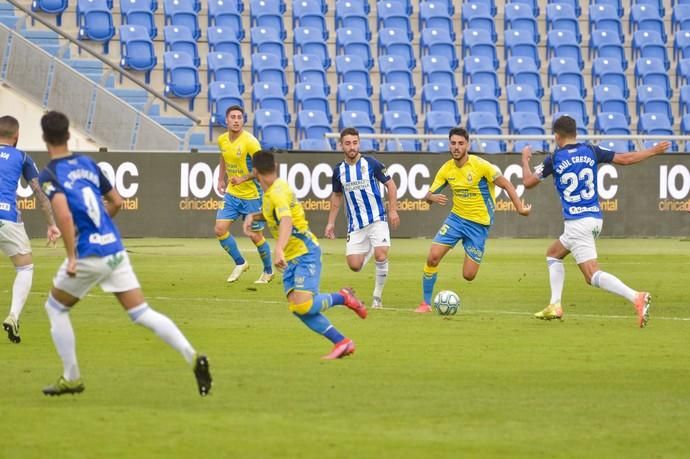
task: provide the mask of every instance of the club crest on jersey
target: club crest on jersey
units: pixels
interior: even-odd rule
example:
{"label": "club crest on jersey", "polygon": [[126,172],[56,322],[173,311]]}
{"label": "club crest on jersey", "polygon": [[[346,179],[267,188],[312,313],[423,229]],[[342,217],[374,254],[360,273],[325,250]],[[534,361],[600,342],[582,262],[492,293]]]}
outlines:
{"label": "club crest on jersey", "polygon": [[473,177],[471,173],[468,173],[466,178],[468,183],[472,183]]}

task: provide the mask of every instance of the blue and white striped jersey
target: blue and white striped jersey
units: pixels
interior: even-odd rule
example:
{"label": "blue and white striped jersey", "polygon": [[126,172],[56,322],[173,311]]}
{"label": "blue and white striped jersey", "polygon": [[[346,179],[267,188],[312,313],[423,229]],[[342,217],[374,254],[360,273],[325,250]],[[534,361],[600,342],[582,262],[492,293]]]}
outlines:
{"label": "blue and white striped jersey", "polygon": [[362,156],[353,166],[344,161],[335,165],[332,180],[333,192],[342,193],[345,199],[348,224],[348,233],[361,229],[377,221],[386,221],[386,215],[381,184],[388,182],[391,178],[387,175],[385,166],[377,160],[369,156]]}
{"label": "blue and white striped jersey", "polygon": [[610,163],[616,154],[612,151],[589,144],[583,143],[578,143],[558,149],[544,160],[535,170],[536,176],[541,180],[552,174],[555,186],[561,201],[564,220],[572,220],[588,217],[603,218],[599,203],[597,189],[598,163]]}
{"label": "blue and white striped jersey", "polygon": [[17,208],[17,189],[21,175],[28,182],[38,177],[38,170],[33,160],[26,153],[8,145],[0,145],[0,219],[17,223],[21,221],[20,214]]}

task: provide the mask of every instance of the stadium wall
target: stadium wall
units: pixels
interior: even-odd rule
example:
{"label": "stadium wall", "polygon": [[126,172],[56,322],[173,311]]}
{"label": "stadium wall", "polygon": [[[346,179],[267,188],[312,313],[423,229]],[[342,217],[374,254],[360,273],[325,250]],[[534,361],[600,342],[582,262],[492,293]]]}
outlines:
{"label": "stadium wall", "polygon": [[[132,153],[101,152],[92,154],[126,200],[123,210],[116,218],[124,237],[213,237],[213,224],[221,199],[214,189],[218,172],[218,156],[214,154]],[[687,236],[690,231],[690,154],[667,154],[634,166],[601,165],[599,171],[599,193],[605,214],[604,237],[670,237]],[[433,237],[450,210],[450,206],[429,206],[423,199],[436,171],[449,158],[445,155],[396,154],[378,154],[397,184],[401,227],[394,233],[395,237]],[[550,179],[535,189],[525,191],[521,184],[520,155],[485,155],[515,185],[522,199],[533,205],[532,215],[526,219],[515,213],[508,197],[501,189],[497,189],[495,223],[491,232],[491,237],[555,237],[563,231],[559,204]],[[318,237],[323,234],[328,214],[332,167],[343,158],[341,154],[279,153],[277,157],[281,175],[295,187],[308,215],[312,229]],[[21,184],[19,201],[29,233],[33,237],[41,237],[45,230],[45,222],[30,189]],[[31,153],[40,168],[48,161],[46,152]],[[338,236],[344,236],[345,220],[341,214],[337,227]],[[233,229],[236,234],[241,234],[240,225],[235,224]],[[542,159],[535,155],[533,166]]]}

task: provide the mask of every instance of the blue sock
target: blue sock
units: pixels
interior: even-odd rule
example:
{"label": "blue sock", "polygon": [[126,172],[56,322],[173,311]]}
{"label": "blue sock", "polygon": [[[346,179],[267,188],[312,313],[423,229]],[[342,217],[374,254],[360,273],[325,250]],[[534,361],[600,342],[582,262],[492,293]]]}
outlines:
{"label": "blue sock", "polygon": [[324,294],[322,293],[317,295],[313,299],[313,304],[310,313],[316,313],[325,311],[330,308],[337,305],[344,305],[344,298],[340,293],[336,293]]}
{"label": "blue sock", "polygon": [[436,282],[437,278],[438,267],[430,267],[425,264],[422,283],[423,291],[423,299],[425,303],[430,305],[434,287]]}
{"label": "blue sock", "polygon": [[292,313],[297,317],[308,327],[315,332],[322,335],[334,343],[340,342],[345,337],[339,333],[326,317],[319,313],[313,314],[300,315],[296,313]]}
{"label": "blue sock", "polygon": [[218,238],[219,242],[221,246],[231,257],[237,265],[245,264],[245,261],[241,254],[239,250],[236,242],[233,236],[228,232],[226,234]]}
{"label": "blue sock", "polygon": [[264,238],[260,242],[255,244],[263,264],[263,271],[266,273],[273,273],[272,268],[271,253],[269,245]]}

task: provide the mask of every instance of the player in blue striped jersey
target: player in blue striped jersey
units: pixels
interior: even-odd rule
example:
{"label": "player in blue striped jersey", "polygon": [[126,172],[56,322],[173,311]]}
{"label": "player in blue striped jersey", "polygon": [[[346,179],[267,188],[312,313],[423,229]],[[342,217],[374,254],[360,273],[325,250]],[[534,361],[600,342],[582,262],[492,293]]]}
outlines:
{"label": "player in blue striped jersey", "polygon": [[[332,179],[333,192],[331,196],[331,206],[325,231],[325,236],[330,239],[335,239],[335,223],[340,208],[344,201],[347,220],[347,233],[346,254],[347,264],[351,270],[357,272],[361,270],[373,253],[375,259],[376,271],[372,308],[382,308],[382,294],[388,274],[388,253],[391,242],[390,228],[396,229],[400,221],[397,210],[397,188],[393,180],[388,176],[384,165],[372,156],[362,156],[360,152],[359,132],[353,127],[344,128],[340,135],[340,140],[344,155],[344,161],[339,163],[334,167]],[[382,185],[386,189],[388,210],[386,210]]]}
{"label": "player in blue striped jersey", "polygon": [[50,203],[42,192],[38,183],[38,171],[34,162],[26,153],[16,148],[19,136],[19,123],[13,116],[2,116],[0,120],[0,251],[10,258],[15,268],[16,275],[13,283],[11,305],[9,314],[3,322],[3,327],[12,343],[21,343],[19,331],[19,318],[30,292],[33,276],[33,266],[31,246],[21,218],[21,214],[17,207],[17,189],[20,177],[24,177],[39,202],[48,222],[48,240],[51,245],[60,237],[60,233],[54,222]]}
{"label": "player in blue striped jersey", "polygon": [[69,121],[64,114],[53,111],[44,115],[41,120],[43,135],[51,160],[39,176],[39,180],[52,205],[56,222],[62,233],[67,257],[57,272],[45,306],[51,326],[51,333],[55,347],[63,362],[63,373],[56,383],[43,389],[44,394],[52,396],[79,393],[84,390],[76,357],[75,337],[69,314],[73,306],[88,293],[95,284],[99,284],[103,291],[113,293],[134,323],[150,329],[181,354],[193,367],[200,394],[205,396],[211,388],[211,378],[206,357],[198,354],[170,318],[150,308],[144,297],[117,228],[112,219],[121,208],[122,199],[95,162],[89,157],[71,153],[67,146],[69,136]]}
{"label": "player in blue striped jersey", "polygon": [[590,144],[577,142],[576,120],[568,116],[562,116],[555,121],[553,128],[557,149],[532,171],[530,167],[531,149],[527,146],[522,152],[523,183],[527,189],[534,187],[549,175],[553,176],[554,184],[561,202],[564,221],[564,232],[547,250],[546,254],[551,290],[551,300],[546,308],[535,314],[536,318],[547,320],[561,319],[563,315],[561,300],[565,274],[563,260],[571,252],[587,283],[628,299],[635,306],[640,328],[647,325],[651,296],[648,292],[634,291],[612,274],[600,270],[597,260],[597,254],[595,242],[602,230],[603,220],[597,192],[598,163],[612,163],[618,165],[634,164],[664,152],[670,147],[670,142],[661,142],[651,148],[639,152],[617,153]]}

